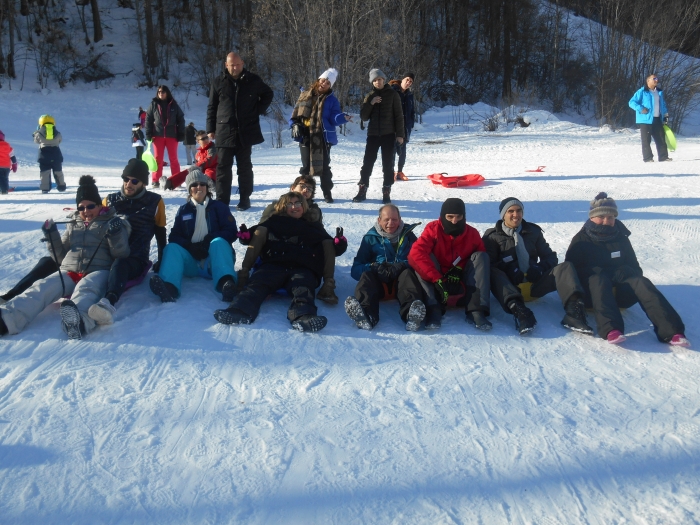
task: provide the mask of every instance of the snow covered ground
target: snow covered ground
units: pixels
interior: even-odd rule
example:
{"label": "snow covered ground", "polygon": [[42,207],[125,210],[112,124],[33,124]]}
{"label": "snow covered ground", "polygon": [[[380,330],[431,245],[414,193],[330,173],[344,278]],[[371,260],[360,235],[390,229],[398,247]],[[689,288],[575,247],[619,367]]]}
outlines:
{"label": "snow covered ground", "polygon": [[[350,247],[337,266],[339,306],[318,306],[329,326],[314,336],[292,331],[286,318],[287,298],[268,299],[254,325],[239,328],[217,325],[211,313],[224,305],[206,280],[187,280],[178,303],[162,305],[145,283],[123,295],[114,326],[101,328],[82,342],[67,342],[54,304],[17,336],[0,338],[0,523],[152,524],[157,523],[398,523],[637,524],[700,523],[700,354],[694,349],[673,349],[658,342],[639,305],[624,311],[628,340],[621,348],[561,328],[562,307],[554,294],[530,304],[539,322],[532,337],[518,337],[511,320],[492,299],[493,331],[482,334],[466,323],[460,310],[449,311],[438,333],[406,333],[393,302],[382,303],[380,325],[372,332],[359,331],[345,315],[341,301],[354,290],[349,268],[362,236],[373,224],[380,197],[380,169],[376,165],[367,203],[353,204],[364,145],[363,133],[354,125],[332,153],[336,204],[322,206],[327,230],[343,225]],[[485,133],[474,120],[466,127],[460,114],[487,114],[488,107],[430,110],[408,144],[407,181],[395,184],[392,197],[408,223],[435,220],[445,197],[458,196],[467,201],[467,220],[482,232],[495,223],[500,199],[515,195],[525,203],[525,219],[538,223],[562,260],[569,242],[587,217],[588,201],[601,190],[615,198],[644,270],[683,315],[689,339],[699,347],[700,276],[700,138],[681,137],[672,163],[643,164],[638,132],[600,130],[534,111],[530,126]],[[11,180],[39,179],[31,133],[40,114],[52,113],[62,134],[68,193],[17,192],[0,198],[0,290],[7,290],[46,252],[39,233],[40,222],[73,205],[78,176],[93,173],[104,194],[119,188],[122,167],[130,156],[129,131],[138,107],[154,96],[152,90],[74,88],[50,93],[0,92],[1,126],[22,164]],[[268,142],[254,149],[256,190],[250,211],[235,214],[238,223],[255,224],[264,206],[282,193],[298,173],[298,151],[285,134],[285,148],[271,149],[268,123],[263,124]],[[480,173],[488,180],[482,187],[450,190],[430,185],[425,175]],[[206,99],[191,96],[185,118],[203,128]],[[170,222],[186,193],[178,191],[165,194]]]}

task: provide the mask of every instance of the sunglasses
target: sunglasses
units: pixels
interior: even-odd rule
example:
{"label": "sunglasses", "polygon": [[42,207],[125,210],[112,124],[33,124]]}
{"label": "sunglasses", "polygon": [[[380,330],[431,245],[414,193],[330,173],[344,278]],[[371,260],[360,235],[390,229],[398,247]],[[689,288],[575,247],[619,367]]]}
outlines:
{"label": "sunglasses", "polygon": [[190,183],[190,188],[197,187],[207,187],[208,185],[208,183],[204,182],[195,182],[191,184]]}
{"label": "sunglasses", "polygon": [[78,206],[77,209],[80,212],[82,212],[86,210],[92,210],[96,208],[97,206],[97,204],[90,204],[86,206]]}
{"label": "sunglasses", "polygon": [[210,139],[207,137],[202,137],[198,139],[196,139],[200,142],[208,142]]}
{"label": "sunglasses", "polygon": [[137,185],[141,182],[139,179],[135,179],[122,177],[122,180],[126,183],[130,182],[133,185]]}
{"label": "sunglasses", "polygon": [[657,77],[653,77],[652,80],[657,81],[658,81],[658,78]]}
{"label": "sunglasses", "polygon": [[301,202],[297,201],[293,202],[288,202],[286,205],[287,208],[302,208],[303,206],[303,204]]}

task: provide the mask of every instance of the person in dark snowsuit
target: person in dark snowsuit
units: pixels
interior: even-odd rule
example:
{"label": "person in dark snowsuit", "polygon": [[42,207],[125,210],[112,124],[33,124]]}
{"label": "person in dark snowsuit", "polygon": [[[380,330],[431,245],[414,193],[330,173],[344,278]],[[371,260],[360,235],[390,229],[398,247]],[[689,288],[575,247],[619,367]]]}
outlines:
{"label": "person in dark snowsuit", "polygon": [[591,201],[588,220],[572,240],[566,254],[566,261],[573,263],[586,293],[585,304],[593,308],[599,336],[613,344],[624,342],[624,322],[619,309],[631,307],[638,302],[653,325],[655,334],[660,341],[679,346],[690,346],[684,334],[685,328],[679,315],[663,295],[643,273],[629,239],[631,233],[621,221],[617,220],[618,210],[616,202],[602,191]]}
{"label": "person in dark snowsuit", "polygon": [[225,71],[214,79],[211,86],[207,111],[206,130],[210,138],[217,141],[218,161],[216,180],[216,199],[228,205],[231,197],[232,171],[234,156],[236,161],[240,199],[237,208],[242,211],[250,208],[250,199],[254,186],[254,176],[251,158],[252,146],[264,142],[258,117],[265,114],[273,99],[274,94],[271,88],[263,82],[261,78],[244,68],[244,62],[237,53],[228,53],[225,65]]}

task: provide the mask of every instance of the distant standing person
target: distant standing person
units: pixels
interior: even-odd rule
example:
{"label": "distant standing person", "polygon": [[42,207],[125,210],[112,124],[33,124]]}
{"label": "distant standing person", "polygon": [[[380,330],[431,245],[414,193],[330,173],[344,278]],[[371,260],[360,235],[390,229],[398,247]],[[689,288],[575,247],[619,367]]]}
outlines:
{"label": "distant standing person", "polygon": [[216,180],[216,198],[228,205],[230,201],[232,178],[232,169],[234,157],[236,161],[240,198],[237,208],[244,211],[250,208],[250,199],[254,185],[254,177],[251,158],[252,146],[264,142],[260,126],[259,117],[265,114],[274,96],[272,89],[258,76],[245,69],[243,60],[236,52],[227,54],[224,72],[213,80],[211,87],[207,112],[206,129],[210,138],[216,141],[218,153],[218,162]]}
{"label": "distant standing person", "polygon": [[187,162],[188,165],[192,164],[194,158],[195,158],[197,142],[196,141],[196,135],[197,131],[193,122],[190,122],[185,129],[185,135],[184,144],[186,152]]}
{"label": "distant standing person", "polygon": [[145,128],[146,120],[146,111],[141,107],[139,107],[139,110],[138,117],[141,124],[141,128]]}
{"label": "distant standing person", "polygon": [[59,192],[66,191],[66,186],[62,169],[63,156],[59,146],[62,140],[62,136],[55,126],[55,119],[50,115],[42,115],[38,122],[39,126],[33,134],[33,138],[35,143],[39,144],[39,149],[38,160],[40,168],[40,188],[43,193],[49,193],[51,186],[51,175],[52,171]]}
{"label": "distant standing person", "polygon": [[369,79],[375,88],[365,98],[361,108],[361,119],[369,122],[367,128],[367,140],[363,163],[360,174],[359,190],[357,195],[353,198],[353,202],[361,202],[365,200],[370,177],[380,148],[382,153],[383,185],[382,190],[384,204],[391,203],[390,194],[394,179],[394,155],[395,143],[402,144],[404,140],[405,129],[401,101],[399,94],[386,84],[386,76],[380,69],[372,69],[369,74]]}
{"label": "distant standing person", "polygon": [[650,74],[646,79],[646,85],[640,88],[629,101],[629,106],[636,111],[636,122],[640,128],[643,158],[644,162],[654,162],[654,157],[650,145],[652,136],[656,146],[659,162],[670,161],[663,128],[663,123],[668,123],[668,110],[663,95],[663,91],[658,88],[658,78],[656,74]]}
{"label": "distant standing person", "polygon": [[9,193],[9,172],[11,171],[15,173],[18,167],[17,161],[12,148],[9,143],[6,142],[4,133],[0,130],[0,193],[4,195]]}
{"label": "distant standing person", "polygon": [[413,92],[411,90],[415,77],[414,73],[409,72],[405,74],[401,80],[391,80],[390,85],[400,95],[404,121],[405,136],[403,143],[396,142],[395,152],[395,156],[398,156],[398,161],[397,170],[394,175],[395,181],[407,181],[408,177],[403,173],[406,157],[406,146],[409,141],[411,132],[415,123],[415,104]]}
{"label": "distant standing person", "polygon": [[300,175],[320,176],[321,186],[325,202],[330,203],[334,202],[331,191],[333,187],[332,174],[330,167],[330,148],[338,142],[336,128],[348,121],[352,122],[352,117],[341,111],[339,102],[331,90],[339,74],[336,69],[330,68],[322,73],[309,89],[301,93],[295,106],[290,121],[290,125],[294,139],[300,143],[300,150],[302,165]]}
{"label": "distant standing person", "polygon": [[152,174],[152,183],[155,188],[160,187],[165,152],[167,148],[171,174],[175,175],[181,171],[177,155],[178,142],[184,141],[185,130],[184,114],[173,97],[168,87],[164,85],[160,85],[157,90],[157,94],[152,101],[146,113],[146,122],[145,135],[147,140],[152,140],[154,153],[157,163],[157,171]]}
{"label": "distant standing person", "polygon": [[134,158],[141,160],[144,151],[145,145],[145,137],[141,128],[140,123],[134,123],[132,127],[132,147],[136,149],[136,157]]}

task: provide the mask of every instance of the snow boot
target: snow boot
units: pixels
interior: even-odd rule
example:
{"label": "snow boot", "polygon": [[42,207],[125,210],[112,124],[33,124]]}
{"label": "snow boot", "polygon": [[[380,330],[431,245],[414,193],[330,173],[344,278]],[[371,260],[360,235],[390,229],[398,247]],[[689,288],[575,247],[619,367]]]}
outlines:
{"label": "snow boot", "polygon": [[515,326],[520,335],[526,335],[533,331],[537,322],[532,311],[524,305],[523,301],[512,301],[509,306],[509,310],[514,314]]}
{"label": "snow boot", "polygon": [[606,339],[609,344],[620,344],[627,340],[621,331],[617,330],[611,330],[607,335]]}
{"label": "snow boot", "polygon": [[54,171],[53,175],[56,182],[58,192],[65,192],[66,190],[66,186],[64,176],[62,171]]}
{"label": "snow boot", "polygon": [[346,313],[355,323],[359,329],[370,330],[375,326],[376,322],[373,322],[370,316],[365,311],[357,299],[350,295],[345,301],[344,305]]}
{"label": "snow boot", "polygon": [[116,312],[115,307],[111,304],[107,298],[102,298],[98,303],[92,304],[88,310],[88,316],[98,325],[109,325],[113,324],[113,319]]}
{"label": "snow boot", "polygon": [[411,305],[407,316],[406,329],[408,331],[417,331],[426,314],[426,308],[423,302],[419,300],[414,300]]}
{"label": "snow boot", "polygon": [[352,199],[352,201],[358,203],[366,200],[367,189],[367,185],[363,184],[359,183],[361,184],[358,184],[359,188],[358,194]]}
{"label": "snow boot", "polygon": [[164,281],[158,274],[152,276],[149,282],[149,286],[152,292],[160,298],[163,303],[168,302],[176,302],[177,294],[177,288],[172,284]]}
{"label": "snow boot", "polygon": [[215,319],[220,323],[229,325],[233,324],[238,325],[247,325],[252,323],[253,319],[248,315],[234,308],[230,308],[215,310],[214,315]]}
{"label": "snow boot", "polygon": [[441,328],[442,309],[440,305],[433,305],[427,307],[427,311],[425,319],[425,324],[426,330],[435,330]]}
{"label": "snow boot", "polygon": [[565,308],[566,314],[561,322],[563,326],[571,330],[587,334],[593,334],[593,330],[587,323],[587,321],[584,302],[579,299],[572,299],[567,302]]}
{"label": "snow boot", "polygon": [[0,312],[0,336],[8,335],[9,331],[7,326],[2,318],[2,314]]}
{"label": "snow boot", "polygon": [[249,197],[245,197],[241,196],[239,202],[236,206],[237,210],[242,211],[248,210],[251,207],[251,203]]}
{"label": "snow boot", "polygon": [[319,331],[325,327],[327,323],[327,317],[308,314],[295,319],[292,323],[292,327],[296,330],[304,332],[315,332]]}
{"label": "snow boot", "polygon": [[[686,338],[684,334],[675,334],[671,339],[667,341],[671,346],[677,346],[689,348],[690,346],[690,341]],[[1,323],[1,318],[0,321]]]}
{"label": "snow boot", "polygon": [[383,198],[382,200],[383,204],[387,204],[391,203],[391,197],[390,199],[391,190],[391,186],[383,186],[382,191]]}
{"label": "snow boot", "polygon": [[62,321],[62,329],[67,334],[69,339],[74,340],[80,340],[85,330],[84,325],[79,311],[75,303],[70,300],[64,300],[61,304],[59,311]]}
{"label": "snow boot", "polygon": [[475,311],[471,312],[466,312],[466,321],[471,324],[474,324],[476,328],[483,331],[487,331],[492,328],[492,324],[484,315],[481,311]]}
{"label": "snow boot", "polygon": [[324,201],[327,203],[334,203],[334,202],[331,191],[330,190],[328,191],[323,192]]}
{"label": "snow boot", "polygon": [[394,180],[397,181],[407,181],[409,180],[407,176],[401,171],[397,172],[395,172],[395,176]]}
{"label": "snow boot", "polygon": [[234,298],[236,294],[237,286],[235,280],[230,276],[226,276],[221,279],[224,281],[221,287],[222,301],[230,303]]}
{"label": "snow boot", "polygon": [[161,176],[160,181],[159,181],[161,189],[166,190],[172,190],[172,183],[169,183],[168,177],[166,175],[162,175],[164,176]]}
{"label": "snow boot", "polygon": [[40,172],[40,188],[43,193],[48,193],[51,189],[51,170],[45,170]]}
{"label": "snow boot", "polygon": [[336,287],[334,278],[324,278],[324,282],[317,294],[317,298],[322,301],[328,304],[333,305],[337,305],[339,300],[334,291]]}

